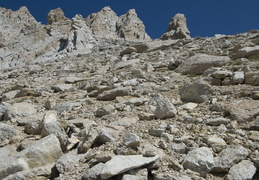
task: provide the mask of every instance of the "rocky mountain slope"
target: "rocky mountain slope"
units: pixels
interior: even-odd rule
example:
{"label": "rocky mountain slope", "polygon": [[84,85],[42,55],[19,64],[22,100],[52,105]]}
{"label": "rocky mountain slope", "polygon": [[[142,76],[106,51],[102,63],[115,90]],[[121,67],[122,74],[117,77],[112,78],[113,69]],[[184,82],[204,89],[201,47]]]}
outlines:
{"label": "rocky mountain slope", "polygon": [[169,24],[168,31],[159,39],[153,40],[147,35],[143,22],[138,18],[135,10],[129,10],[126,14],[119,17],[108,7],[103,8],[100,12],[92,14],[85,18],[78,14],[71,19],[66,18],[61,9],[51,10],[48,16],[48,24],[42,25],[31,16],[27,8],[21,7],[17,12],[1,8],[0,19],[0,57],[1,70],[0,77],[0,118],[0,179],[53,179],[57,180],[78,179],[169,180],[213,179],[218,180],[251,179],[255,180],[259,178],[259,36],[259,31],[255,30],[235,35],[217,35],[205,38],[197,37],[191,39],[184,15],[178,13]]}

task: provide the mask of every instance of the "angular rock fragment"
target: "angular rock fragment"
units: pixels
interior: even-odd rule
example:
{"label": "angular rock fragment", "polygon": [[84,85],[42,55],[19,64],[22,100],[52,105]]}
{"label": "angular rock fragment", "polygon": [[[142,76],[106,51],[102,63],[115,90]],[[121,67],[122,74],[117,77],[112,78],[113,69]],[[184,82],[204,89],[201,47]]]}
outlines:
{"label": "angular rock fragment", "polygon": [[131,94],[132,90],[132,88],[130,87],[120,87],[110,90],[105,91],[97,96],[98,101],[99,100],[110,101],[116,99],[116,97],[121,96],[126,96]]}
{"label": "angular rock fragment", "polygon": [[249,154],[249,150],[245,148],[242,146],[231,146],[224,149],[215,157],[215,164],[213,170],[213,172],[226,172],[234,165],[245,159]]}
{"label": "angular rock fragment", "polygon": [[214,161],[212,152],[209,148],[205,147],[201,147],[193,150],[189,152],[185,158],[183,163],[183,167],[199,173],[203,174],[211,171],[214,165]]}
{"label": "angular rock fragment", "polygon": [[247,160],[244,160],[239,163],[231,167],[229,171],[227,177],[226,175],[226,180],[234,180],[238,179],[247,180],[252,180],[254,175],[256,172],[256,168],[252,162]]}
{"label": "angular rock fragment", "polygon": [[130,170],[135,169],[140,167],[151,163],[156,161],[159,157],[160,156],[150,157],[145,157],[141,155],[132,155],[126,156],[119,155],[112,157],[113,158],[109,161],[104,164],[101,174],[101,179],[107,179],[111,177],[122,173]]}
{"label": "angular rock fragment", "polygon": [[137,137],[137,135],[133,133],[128,133],[130,134],[126,134],[124,137],[124,141],[123,142],[126,147],[135,148],[139,146],[140,144],[140,139],[138,135]]}
{"label": "angular rock fragment", "polygon": [[208,84],[202,80],[197,80],[193,82],[185,84],[180,90],[180,95],[182,100],[184,101],[191,102],[200,103],[204,102],[208,100],[212,97],[213,93],[214,92],[212,87]]}
{"label": "angular rock fragment", "polygon": [[166,98],[161,95],[162,94],[158,94],[153,98],[155,98],[156,104],[155,116],[160,119],[172,118],[173,117],[177,114],[177,111],[173,104]]}
{"label": "angular rock fragment", "polygon": [[59,139],[61,146],[64,152],[66,149],[66,147],[68,139],[67,135],[65,131],[61,125],[58,121],[57,119],[57,115],[55,111],[47,111],[40,125],[41,129],[41,136],[43,137],[47,136],[51,134],[53,134]]}
{"label": "angular rock fragment", "polygon": [[2,123],[0,123],[0,146],[3,146],[9,143],[10,139],[11,140],[17,136],[21,135],[20,134],[20,132],[13,127],[9,125]]}

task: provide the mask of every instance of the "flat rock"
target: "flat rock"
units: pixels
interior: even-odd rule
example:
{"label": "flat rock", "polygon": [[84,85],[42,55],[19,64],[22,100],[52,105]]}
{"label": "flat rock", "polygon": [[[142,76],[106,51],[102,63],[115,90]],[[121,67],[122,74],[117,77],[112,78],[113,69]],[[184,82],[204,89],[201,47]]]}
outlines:
{"label": "flat rock", "polygon": [[23,117],[31,115],[37,113],[37,109],[35,108],[38,107],[34,105],[26,102],[22,102],[20,103],[15,103],[7,107],[7,109],[5,113],[4,119],[7,120],[9,120],[13,118]]}
{"label": "flat rock", "polygon": [[101,173],[101,179],[107,179],[111,177],[122,173],[130,170],[135,169],[140,167],[151,163],[156,161],[159,157],[160,156],[150,157],[145,157],[141,155],[130,155],[128,156],[119,155],[112,157],[112,159],[110,161],[106,162]]}
{"label": "flat rock", "polygon": [[236,58],[250,57],[253,56],[259,56],[259,46],[255,46],[253,47],[244,47],[240,49],[236,52]]}
{"label": "flat rock", "polygon": [[97,96],[97,99],[100,100],[108,101],[116,99],[116,97],[121,96],[126,96],[131,94],[132,90],[132,88],[130,87],[120,87],[110,90],[108,90],[103,92]]}
{"label": "flat rock", "polygon": [[73,89],[73,85],[71,84],[57,84],[51,87],[55,92],[61,92],[68,91]]}
{"label": "flat rock", "polygon": [[226,180],[234,180],[238,179],[247,180],[252,180],[254,175],[256,172],[256,168],[252,162],[247,160],[244,160],[239,163],[231,167],[229,171],[227,177],[226,175]]}
{"label": "flat rock", "polygon": [[82,176],[82,180],[96,180],[100,179],[100,175],[105,165],[103,164],[105,163],[98,163],[98,164],[94,166],[87,170],[87,172]]}
{"label": "flat rock", "polygon": [[206,124],[214,126],[218,126],[222,124],[226,125],[226,123],[227,125],[230,121],[231,120],[223,117],[218,117],[220,118],[210,118],[205,120]]}
{"label": "flat rock", "polygon": [[132,60],[123,61],[116,64],[115,65],[115,69],[119,69],[131,67],[141,62],[140,61],[139,59],[130,59]]}
{"label": "flat rock", "polygon": [[224,65],[229,62],[230,62],[230,58],[227,56],[215,56],[204,54],[197,54],[188,58],[181,64],[176,69],[177,72],[185,74],[193,73],[198,75],[202,74],[208,69],[212,67],[220,67]]}

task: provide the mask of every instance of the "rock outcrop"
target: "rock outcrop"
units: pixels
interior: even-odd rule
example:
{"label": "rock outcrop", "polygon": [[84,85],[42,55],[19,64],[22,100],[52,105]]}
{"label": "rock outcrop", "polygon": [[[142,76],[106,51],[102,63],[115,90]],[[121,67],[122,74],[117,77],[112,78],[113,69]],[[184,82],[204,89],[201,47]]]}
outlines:
{"label": "rock outcrop", "polygon": [[161,40],[175,39],[190,38],[190,32],[187,27],[186,19],[184,15],[184,14],[177,13],[171,20],[171,22],[170,22],[168,27],[167,32],[160,37]]}

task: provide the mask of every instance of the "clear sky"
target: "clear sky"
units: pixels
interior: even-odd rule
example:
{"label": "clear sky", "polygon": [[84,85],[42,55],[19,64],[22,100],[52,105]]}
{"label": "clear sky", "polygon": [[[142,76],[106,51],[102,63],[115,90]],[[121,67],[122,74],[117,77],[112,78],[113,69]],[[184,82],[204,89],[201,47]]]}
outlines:
{"label": "clear sky", "polygon": [[43,0],[0,0],[0,6],[9,9],[18,10],[20,6],[26,6],[37,21],[41,22],[45,25],[47,15],[50,10],[58,7],[62,8],[67,18],[71,18],[76,14],[80,14],[85,17],[92,13],[100,11],[104,6],[110,6],[115,12],[119,16],[126,13],[130,9],[135,8],[138,16],[144,23],[146,28],[146,32],[153,38],[159,38],[162,34],[166,32],[168,24],[173,16],[178,13],[184,13],[187,19],[187,25],[191,33],[192,37],[200,36],[201,37],[210,37],[216,34],[224,34],[231,35],[248,31],[254,29],[259,29],[259,0],[175,0],[129,0],[125,1],[121,0]]}

